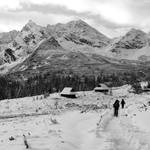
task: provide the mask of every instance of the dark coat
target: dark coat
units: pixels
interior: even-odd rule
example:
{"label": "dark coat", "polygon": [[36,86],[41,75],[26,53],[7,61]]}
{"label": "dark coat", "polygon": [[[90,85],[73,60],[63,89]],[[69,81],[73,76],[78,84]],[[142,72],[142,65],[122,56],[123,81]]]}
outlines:
{"label": "dark coat", "polygon": [[119,109],[120,105],[119,100],[116,100],[114,104],[113,105],[113,106],[115,109]]}
{"label": "dark coat", "polygon": [[121,104],[121,105],[125,105],[125,103],[124,99],[122,99]]}
{"label": "dark coat", "polygon": [[122,108],[124,108],[125,103],[124,99],[122,99],[121,104]]}

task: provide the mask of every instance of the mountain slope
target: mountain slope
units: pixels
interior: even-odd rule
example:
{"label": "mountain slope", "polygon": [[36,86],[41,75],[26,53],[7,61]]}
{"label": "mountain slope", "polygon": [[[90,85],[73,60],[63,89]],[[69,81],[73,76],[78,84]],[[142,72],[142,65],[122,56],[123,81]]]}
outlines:
{"label": "mountain slope", "polygon": [[[4,65],[9,63],[11,65],[14,61],[18,61],[19,62],[27,57],[32,53],[33,53],[36,48],[40,43],[43,40],[49,37],[49,36],[46,32],[45,28],[38,25],[31,20],[29,20],[27,24],[23,27],[21,31],[13,31],[6,33],[1,33],[0,36],[0,43],[4,43],[0,45],[0,61],[0,65]],[[6,53],[7,49],[11,50],[12,51],[15,58],[16,59],[11,59],[10,56],[8,61],[8,56]]]}
{"label": "mountain slope", "polygon": [[149,45],[149,41],[150,42],[148,38],[148,35],[144,32],[140,30],[134,29],[132,29],[124,36],[115,44],[115,48],[119,48],[130,49],[139,49],[145,47],[147,45]]}
{"label": "mountain slope", "polygon": [[85,75],[89,76],[92,75],[99,75],[101,71],[107,74],[110,74],[118,72],[137,71],[141,69],[143,69],[143,64],[137,61],[132,61],[111,59],[97,54],[87,53],[75,52],[64,49],[58,42],[54,37],[50,37],[42,42],[41,43],[37,49],[24,61],[13,68],[11,69],[10,73],[22,74],[22,75],[26,77],[30,77],[35,75],[38,74],[42,74],[56,72],[61,72],[61,74],[76,74],[80,76]]}
{"label": "mountain slope", "polygon": [[[1,52],[0,63],[4,65],[9,63],[13,66],[12,70],[10,66],[10,73],[15,72],[20,72],[33,74],[46,72],[61,71],[65,73],[73,72],[81,75],[88,74],[86,75],[97,74],[103,70],[108,73],[111,72],[117,72],[131,70],[137,70],[142,68],[144,63],[138,61],[134,61],[124,60],[125,59],[136,60],[140,58],[141,60],[145,60],[145,56],[144,54],[150,54],[148,51],[149,47],[149,35],[140,30],[132,29],[124,36],[114,40],[111,40],[83,21],[82,20],[72,21],[66,24],[49,25],[45,27],[40,26],[30,20],[22,29],[13,39],[10,43],[6,44]],[[0,70],[4,69],[4,67],[0,65]]]}
{"label": "mountain slope", "polygon": [[29,21],[22,29],[19,33],[17,37],[14,40],[9,46],[16,51],[17,55],[21,56],[23,55],[27,55],[33,52],[35,48],[38,44],[39,42],[48,37],[47,33],[45,31],[44,27],[42,27],[38,25],[31,20],[29,20]]}
{"label": "mountain slope", "polygon": [[110,41],[110,39],[101,33],[99,32],[83,21],[82,20],[78,20],[76,21],[72,21],[66,24],[57,24],[53,26],[52,25],[48,25],[47,27],[47,31],[53,35],[57,40],[61,41],[61,43],[70,42],[72,42],[76,44],[83,45],[88,45],[92,47],[96,47],[100,48],[106,46]]}
{"label": "mountain slope", "polygon": [[7,44],[11,42],[15,39],[19,32],[20,31],[12,30],[14,31],[0,33],[0,45],[5,44]]}
{"label": "mountain slope", "polygon": [[[106,46],[110,41],[110,39],[93,28],[83,21],[81,20],[76,21],[72,21],[66,24],[64,24],[48,25],[47,27],[43,27],[39,25],[38,25],[31,20],[29,20],[27,24],[22,28],[22,30],[17,32],[16,36],[14,36],[10,41],[7,37],[8,41],[8,43],[1,47],[1,51],[3,54],[6,49],[11,49],[14,53],[15,58],[16,56],[16,60],[21,59],[23,59],[33,53],[40,43],[42,40],[47,39],[52,36],[55,37],[55,38],[64,49],[80,51],[83,52],[81,51],[85,49],[88,51],[92,51],[92,49],[96,48],[100,48]],[[1,59],[5,61],[5,55],[1,55]],[[3,61],[2,60],[1,64],[5,64],[7,62]],[[10,33],[6,33],[10,36],[11,36],[11,31]],[[2,39],[5,39],[3,35]]]}
{"label": "mountain slope", "polygon": [[[81,20],[76,21],[72,21],[66,24],[57,24],[52,26],[50,25],[46,26],[48,27],[43,27],[39,25],[38,25],[31,20],[29,20],[27,24],[22,28],[22,30],[17,32],[16,36],[10,41],[1,48],[0,65],[4,65],[8,63],[11,64],[15,61],[21,62],[28,57],[34,53],[34,52],[41,43],[43,41],[50,38],[52,36],[54,37],[62,48],[63,50],[65,49],[71,52],[76,51],[76,52],[80,51],[81,52],[86,50],[87,53],[92,52],[95,48],[100,49],[101,47],[105,47],[110,41],[110,39],[93,28],[83,21]],[[5,52],[7,49],[11,49],[15,58],[15,60],[9,59],[9,61],[4,61],[8,59],[9,58],[6,58]],[[45,49],[43,46],[41,49]],[[48,47],[49,49],[49,44]]]}
{"label": "mountain slope", "polygon": [[148,50],[150,47],[150,39],[148,34],[140,30],[135,29],[131,29],[130,31],[125,34],[125,35],[120,38],[115,39],[106,49],[107,52],[111,53],[112,57],[118,58],[119,59],[123,59],[138,60],[141,56],[145,55],[150,56],[150,52],[148,52]]}

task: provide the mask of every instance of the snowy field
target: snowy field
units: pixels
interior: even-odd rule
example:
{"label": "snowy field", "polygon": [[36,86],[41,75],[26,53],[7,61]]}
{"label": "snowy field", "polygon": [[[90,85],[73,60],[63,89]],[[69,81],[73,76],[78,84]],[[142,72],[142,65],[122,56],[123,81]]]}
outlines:
{"label": "snowy field", "polygon": [[[0,150],[26,150],[25,141],[27,141],[30,150],[150,150],[150,96],[148,93],[137,95],[129,93],[130,87],[126,85],[122,87],[113,89],[113,96],[106,95],[92,91],[82,92],[78,92],[78,99],[69,99],[61,97],[57,94],[52,94],[48,97],[44,99],[42,95],[33,97],[19,98],[21,99],[5,100],[0,102]],[[126,102],[125,110],[120,109],[118,118],[114,118],[112,105],[116,99],[122,100],[120,99],[124,98]]]}

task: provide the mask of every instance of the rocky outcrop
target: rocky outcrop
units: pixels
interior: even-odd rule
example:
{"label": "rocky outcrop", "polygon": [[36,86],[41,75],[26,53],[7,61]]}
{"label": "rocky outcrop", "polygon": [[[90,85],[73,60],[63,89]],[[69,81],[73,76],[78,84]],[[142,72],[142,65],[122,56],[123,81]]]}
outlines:
{"label": "rocky outcrop", "polygon": [[100,48],[105,46],[109,44],[110,40],[110,39],[101,33],[97,31],[97,30],[93,28],[85,22],[81,20],[76,20],[78,21],[72,21],[66,24],[57,24],[54,26],[48,25],[47,27],[47,31],[53,35],[56,39],[61,39],[61,42],[66,42],[62,40],[65,40],[70,41],[75,43],[76,44],[82,44],[89,45],[94,47],[98,47]]}
{"label": "rocky outcrop", "polygon": [[5,49],[4,56],[3,60],[5,61],[3,62],[10,63],[16,61],[16,56],[14,55],[14,51],[12,49],[8,48],[9,49]]}
{"label": "rocky outcrop", "polygon": [[117,42],[114,45],[114,49],[121,49],[119,48],[128,49],[140,49],[146,46],[147,45],[149,45],[149,42],[150,40],[147,34],[144,32],[140,30],[135,29],[131,29],[130,31]]}

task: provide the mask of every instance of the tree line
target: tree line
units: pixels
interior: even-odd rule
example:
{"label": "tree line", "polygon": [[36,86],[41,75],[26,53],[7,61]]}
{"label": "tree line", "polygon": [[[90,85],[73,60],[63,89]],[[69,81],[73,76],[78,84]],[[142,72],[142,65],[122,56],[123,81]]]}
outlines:
{"label": "tree line", "polygon": [[49,93],[59,92],[63,90],[64,87],[71,87],[76,91],[83,91],[92,90],[100,83],[106,83],[108,86],[113,87],[120,86],[126,84],[133,84],[137,83],[140,79],[138,74],[134,72],[117,73],[107,74],[106,74],[102,72],[97,75],[98,76],[94,75],[87,76],[89,75],[84,75],[80,76],[76,74],[62,74],[55,72],[53,73],[37,74],[26,79],[22,79],[12,78],[11,75],[7,75],[3,76],[0,77],[0,100],[5,99],[17,98],[22,97],[40,95],[40,94]]}

